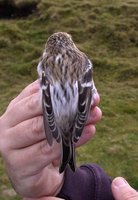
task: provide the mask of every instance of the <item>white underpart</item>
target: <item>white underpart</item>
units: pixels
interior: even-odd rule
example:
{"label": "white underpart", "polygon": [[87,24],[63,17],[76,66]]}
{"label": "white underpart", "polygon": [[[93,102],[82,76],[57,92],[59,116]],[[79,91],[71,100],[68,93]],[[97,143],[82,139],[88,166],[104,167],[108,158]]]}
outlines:
{"label": "white underpart", "polygon": [[[65,96],[69,97],[69,102],[67,99],[64,95],[64,91],[61,87],[59,83],[60,82],[55,82],[53,86],[51,84],[50,87],[51,99],[52,101],[53,109],[56,122],[61,129],[65,127],[68,131],[70,127],[69,126],[72,122],[74,119],[77,111],[78,103],[78,84],[77,82],[73,85],[74,95],[76,96],[73,96],[72,91],[70,87],[69,82],[66,82],[65,86],[66,92],[67,90],[67,95]],[[54,92],[55,89],[57,94],[58,92],[59,98],[58,100],[56,93],[55,95]]]}

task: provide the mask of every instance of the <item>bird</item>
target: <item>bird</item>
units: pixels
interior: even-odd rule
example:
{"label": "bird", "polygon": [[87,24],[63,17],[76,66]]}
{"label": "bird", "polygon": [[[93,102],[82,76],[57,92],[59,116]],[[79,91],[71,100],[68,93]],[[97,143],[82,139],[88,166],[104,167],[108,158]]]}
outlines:
{"label": "bird", "polygon": [[56,32],[51,35],[46,42],[44,50],[37,67],[37,70],[39,77],[42,94],[42,104],[43,114],[44,128],[48,144],[52,146],[54,138],[60,144],[61,150],[61,159],[59,169],[59,173],[64,172],[68,166],[74,173],[76,169],[75,148],[75,143],[77,143],[80,138],[86,122],[90,109],[94,94],[96,91],[95,85],[93,79],[93,67],[92,63],[88,58],[83,52],[79,50],[73,41],[72,37],[69,33],[63,32]]}

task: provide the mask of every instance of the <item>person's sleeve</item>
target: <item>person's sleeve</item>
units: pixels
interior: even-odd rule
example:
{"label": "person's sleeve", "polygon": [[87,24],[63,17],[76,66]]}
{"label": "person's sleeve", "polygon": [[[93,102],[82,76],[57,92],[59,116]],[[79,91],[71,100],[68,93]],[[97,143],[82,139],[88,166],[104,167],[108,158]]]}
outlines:
{"label": "person's sleeve", "polygon": [[65,179],[64,184],[60,192],[57,196],[66,200],[114,200],[111,190],[111,182],[112,182],[111,178],[109,178],[103,170],[102,168],[95,164],[91,164],[87,165],[84,165],[76,169],[75,173],[74,173],[69,169],[68,168],[65,174]]}

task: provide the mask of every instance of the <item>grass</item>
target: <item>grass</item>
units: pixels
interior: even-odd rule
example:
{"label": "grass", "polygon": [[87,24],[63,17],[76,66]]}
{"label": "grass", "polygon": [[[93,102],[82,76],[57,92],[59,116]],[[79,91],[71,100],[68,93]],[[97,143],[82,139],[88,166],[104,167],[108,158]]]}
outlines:
{"label": "grass", "polygon": [[[138,128],[137,124],[138,118],[138,85],[137,81],[138,75],[138,26],[137,22],[138,18],[138,4],[136,0],[119,0],[115,1],[103,0],[98,1],[94,0],[75,0],[65,1],[61,0],[49,1],[48,0],[34,1],[30,0],[30,2],[37,2],[37,9],[27,17],[10,19],[0,19],[0,96],[1,100],[0,107],[0,113],[3,113],[10,100],[14,98],[26,85],[37,78],[36,67],[40,56],[43,50],[45,42],[50,34],[57,31],[65,31],[71,33],[75,42],[80,49],[86,53],[93,62],[94,66],[94,78],[96,85],[101,97],[101,101],[100,106],[103,112],[103,117],[101,121],[97,126],[97,133],[94,139],[84,146],[79,149],[77,154],[78,164],[94,162],[100,164],[108,174],[113,177],[118,176],[124,176],[130,183],[133,187],[138,188],[138,175],[137,171],[138,167]],[[5,172],[2,160],[0,160],[0,192],[1,200],[21,199],[19,197],[2,195],[5,188],[11,188]],[[19,2],[24,5],[29,3],[25,0]],[[15,5],[19,6],[16,0]]]}

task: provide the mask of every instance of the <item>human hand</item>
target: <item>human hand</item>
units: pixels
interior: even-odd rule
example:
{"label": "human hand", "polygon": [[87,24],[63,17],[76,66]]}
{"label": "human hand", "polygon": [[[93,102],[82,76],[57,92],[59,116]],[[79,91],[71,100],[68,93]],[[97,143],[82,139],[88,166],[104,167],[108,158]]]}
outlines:
{"label": "human hand", "polygon": [[138,192],[129,185],[125,179],[121,177],[118,177],[114,179],[112,183],[112,192],[114,196],[115,200],[138,200]]}
{"label": "human hand", "polygon": [[[59,146],[55,141],[52,147],[49,146],[46,140],[44,131],[42,114],[42,110],[39,91],[39,85],[38,80],[24,89],[9,105],[5,113],[1,116],[0,121],[1,132],[0,135],[0,151],[3,157],[7,171],[9,177],[12,183],[14,188],[21,196],[30,198],[34,198],[48,196],[54,196],[59,191],[62,186],[63,182],[63,174],[59,174],[58,169],[58,160],[60,155]],[[95,131],[95,123],[100,120],[101,116],[101,110],[96,106],[99,102],[99,96],[97,95],[95,99],[94,104],[91,109],[88,119],[81,138],[77,145],[79,146],[86,142],[94,135]]]}

